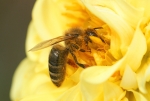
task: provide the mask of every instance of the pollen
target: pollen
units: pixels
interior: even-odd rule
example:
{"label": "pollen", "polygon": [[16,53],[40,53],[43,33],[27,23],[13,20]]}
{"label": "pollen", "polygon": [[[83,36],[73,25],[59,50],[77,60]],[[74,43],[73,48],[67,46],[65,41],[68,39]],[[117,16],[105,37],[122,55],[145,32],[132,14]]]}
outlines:
{"label": "pollen", "polygon": [[[98,36],[90,36],[90,38],[91,42],[88,42],[88,44],[89,50],[88,50],[84,52],[79,51],[79,50],[74,52],[78,62],[85,65],[86,67],[87,68],[91,66],[96,66],[94,65],[101,66],[110,66],[114,64],[116,60],[109,51],[111,42],[111,38],[110,40],[111,34],[109,33],[111,33],[107,25],[106,24],[100,27],[94,28],[93,28],[95,31],[97,35]],[[85,46],[86,48],[86,45],[82,45]],[[69,58],[71,58],[70,56]]]}
{"label": "pollen", "polygon": [[92,41],[93,42],[89,44],[91,48],[91,54],[94,59],[94,60],[96,64],[96,65],[103,66],[108,66],[113,65],[116,60],[114,59],[110,52],[109,53],[111,39],[110,38],[111,36],[110,31],[108,27],[109,26],[104,25],[101,29],[96,29],[96,30],[98,37],[92,36],[90,38]]}

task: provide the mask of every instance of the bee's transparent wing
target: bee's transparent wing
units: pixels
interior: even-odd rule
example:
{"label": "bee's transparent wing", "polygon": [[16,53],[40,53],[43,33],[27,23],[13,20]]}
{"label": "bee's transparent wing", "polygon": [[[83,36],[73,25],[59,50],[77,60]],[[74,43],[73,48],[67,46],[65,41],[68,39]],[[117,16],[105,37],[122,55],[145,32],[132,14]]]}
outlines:
{"label": "bee's transparent wing", "polygon": [[48,40],[44,41],[38,44],[28,51],[36,51],[50,46],[60,42],[62,41],[66,41],[65,40],[73,38],[72,36],[61,36]]}

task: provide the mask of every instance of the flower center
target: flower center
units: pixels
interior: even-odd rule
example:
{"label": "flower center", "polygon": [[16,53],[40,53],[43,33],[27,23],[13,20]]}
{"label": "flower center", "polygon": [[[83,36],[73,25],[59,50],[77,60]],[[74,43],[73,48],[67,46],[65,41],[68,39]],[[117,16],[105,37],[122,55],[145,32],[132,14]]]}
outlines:
{"label": "flower center", "polygon": [[[74,53],[76,57],[78,62],[85,65],[87,67],[93,66],[95,65],[104,66],[108,66],[113,65],[116,60],[113,57],[109,51],[110,47],[110,31],[107,25],[106,24],[100,27],[94,28],[97,35],[98,36],[89,36],[91,40],[91,42],[88,42],[88,44],[89,50],[84,52],[78,50],[74,52]],[[69,58],[73,57],[70,54]],[[87,46],[85,45],[81,45],[84,46],[86,47]],[[84,40],[84,35],[83,38]],[[83,48],[84,49],[83,47],[80,48]],[[73,58],[72,59],[73,61]],[[86,50],[86,48],[85,49]]]}
{"label": "flower center", "polygon": [[116,60],[115,60],[109,51],[110,47],[110,40],[111,42],[110,36],[111,36],[109,28],[105,23],[101,28],[102,29],[98,29],[96,30],[97,32],[98,37],[90,37],[92,41],[92,43],[90,45],[91,49],[91,53],[93,57],[96,64],[96,65],[107,66],[113,65]]}
{"label": "flower center", "polygon": [[[78,56],[78,61],[83,64],[86,64],[88,68],[88,66],[99,65],[106,66],[111,65],[116,61],[113,57],[109,51],[110,47],[110,36],[111,36],[109,27],[103,22],[99,20],[99,19],[88,12],[87,11],[80,3],[76,1],[74,1],[66,3],[62,12],[63,17],[64,15],[64,20],[66,24],[67,22],[67,27],[70,28],[75,27],[79,27],[79,26],[85,29],[88,28],[96,28],[95,30],[96,30],[98,37],[90,36],[90,38],[92,41],[93,42],[88,44],[91,50],[91,52],[76,52],[75,54],[77,58]],[[71,58],[72,59],[70,55],[69,58]],[[97,28],[99,27],[101,27],[102,28]]]}

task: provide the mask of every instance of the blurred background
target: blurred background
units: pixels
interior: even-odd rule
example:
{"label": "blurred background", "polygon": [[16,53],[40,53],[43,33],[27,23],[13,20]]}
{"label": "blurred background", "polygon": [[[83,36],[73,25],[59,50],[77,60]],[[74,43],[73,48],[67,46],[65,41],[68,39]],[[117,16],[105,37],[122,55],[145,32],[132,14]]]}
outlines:
{"label": "blurred background", "polygon": [[10,101],[9,94],[13,74],[16,68],[23,58],[25,58],[25,44],[26,34],[29,23],[31,19],[31,14],[33,6],[35,2],[35,0],[0,0],[0,100],[3,101]]}

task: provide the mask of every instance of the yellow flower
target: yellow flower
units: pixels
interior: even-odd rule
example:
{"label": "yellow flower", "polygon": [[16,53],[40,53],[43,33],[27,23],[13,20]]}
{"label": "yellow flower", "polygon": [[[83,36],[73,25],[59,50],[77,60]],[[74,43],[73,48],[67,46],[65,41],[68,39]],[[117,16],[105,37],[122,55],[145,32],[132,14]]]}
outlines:
{"label": "yellow flower", "polygon": [[[21,62],[16,71],[14,76],[10,94],[11,99],[14,101],[70,101],[130,101],[149,101],[150,99],[149,95],[150,91],[150,53],[150,38],[149,40],[150,32],[150,14],[149,12],[150,8],[149,6],[150,0],[81,0],[71,0],[73,1],[65,0],[38,0],[35,5],[33,9],[32,18],[33,18],[29,26],[26,43],[26,51],[27,57]],[[60,87],[56,87],[51,81],[49,76],[48,65],[47,60],[48,62],[49,48],[45,49],[35,52],[28,52],[33,46],[42,41],[60,36],[68,29],[73,27],[90,28],[102,27],[104,29],[97,29],[97,34],[101,37],[90,37],[93,43],[89,45],[91,49],[91,53],[84,54],[82,53],[78,53],[79,61],[88,64],[90,67],[83,69],[79,67],[78,68],[74,68],[67,63],[66,66],[66,75],[65,80]],[[67,57],[71,59],[71,54]]]}

